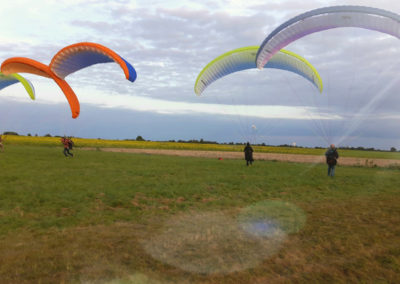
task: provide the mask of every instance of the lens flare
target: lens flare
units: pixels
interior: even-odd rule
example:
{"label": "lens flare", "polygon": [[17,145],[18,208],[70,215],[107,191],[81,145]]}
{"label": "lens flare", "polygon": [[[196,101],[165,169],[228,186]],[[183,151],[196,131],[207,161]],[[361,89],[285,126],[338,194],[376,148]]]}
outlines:
{"label": "lens flare", "polygon": [[269,200],[265,201],[261,201],[243,209],[238,217],[238,221],[242,229],[250,234],[258,236],[264,236],[268,237],[272,235],[281,234],[288,234],[297,233],[304,225],[306,221],[306,216],[303,210],[291,203],[277,200]]}
{"label": "lens flare", "polygon": [[277,252],[285,239],[285,235],[280,229],[272,230],[275,232],[270,234],[261,236],[248,234],[237,221],[236,217],[219,212],[192,212],[176,216],[171,220],[165,224],[164,229],[156,236],[142,242],[145,249],[153,258],[186,271],[203,274],[225,274],[250,268],[257,266],[265,259]]}

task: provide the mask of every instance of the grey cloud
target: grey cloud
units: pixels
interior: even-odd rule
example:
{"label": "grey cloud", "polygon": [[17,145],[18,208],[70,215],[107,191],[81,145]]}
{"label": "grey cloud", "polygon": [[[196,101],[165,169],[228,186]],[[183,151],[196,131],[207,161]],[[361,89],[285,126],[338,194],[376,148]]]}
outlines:
{"label": "grey cloud", "polygon": [[[210,1],[216,10],[203,8],[194,10],[182,3],[183,8],[167,8],[156,1],[132,9],[124,0],[109,6],[106,0],[95,5],[104,19],[76,19],[67,23],[73,32],[67,34],[64,42],[0,44],[0,57],[26,56],[48,64],[53,55],[65,45],[84,40],[98,42],[111,48],[131,63],[138,71],[138,80],[133,84],[125,80],[120,68],[115,64],[104,64],[93,66],[69,76],[67,80],[79,96],[79,87],[87,85],[95,86],[99,90],[112,94],[147,96],[175,101],[267,105],[308,106],[318,108],[319,114],[335,114],[350,120],[392,81],[400,67],[399,57],[400,43],[397,39],[382,37],[382,34],[356,29],[338,29],[310,35],[291,44],[286,48],[301,55],[311,62],[321,74],[325,87],[324,94],[318,94],[310,83],[296,75],[275,70],[249,71],[233,74],[217,81],[207,89],[202,98],[195,97],[193,88],[196,76],[207,63],[221,54],[235,48],[260,44],[267,35],[281,23],[300,13],[323,6],[338,4],[344,1],[301,1],[269,1],[262,5],[253,5],[249,3],[246,7],[246,16],[230,15],[224,11],[224,2]],[[365,109],[363,115],[395,114],[400,101],[397,90],[400,86],[398,82],[387,90],[382,98],[369,108]],[[281,127],[290,133],[296,130],[289,125],[296,125],[305,132],[304,126],[294,122],[285,124]],[[365,135],[384,135],[368,129]],[[341,132],[339,122],[332,121],[335,129]],[[397,2],[383,1],[387,5],[394,2],[394,8],[399,9]],[[178,123],[176,118],[169,117],[169,123]],[[111,113],[117,119],[116,111],[104,110]],[[386,127],[381,127],[382,131],[389,131]],[[284,133],[273,133],[281,137]],[[92,115],[99,115],[94,109]],[[32,81],[43,80],[35,77]],[[313,132],[306,132],[309,137]],[[297,137],[302,136],[296,132]]]}
{"label": "grey cloud", "polygon": [[[111,27],[107,27],[107,23],[76,22],[72,23],[95,30],[99,33],[104,30],[112,31],[112,38],[118,37],[123,40],[128,35],[131,40],[126,40],[126,44],[120,44],[118,51],[122,54],[127,54],[124,58],[133,58],[138,65],[138,81],[142,78],[152,83],[144,84],[143,90],[135,90],[135,93],[140,93],[158,97],[164,97],[165,86],[170,81],[184,89],[189,90],[191,95],[195,78],[203,66],[214,57],[233,48],[257,44],[256,34],[261,35],[263,30],[255,28],[265,21],[265,17],[256,17],[230,16],[225,13],[211,13],[205,10],[192,11],[187,9],[155,9],[155,11],[140,9],[136,10],[119,8],[110,12],[119,20]],[[166,65],[161,68],[140,65],[140,61],[151,62],[162,62]],[[169,98],[182,101],[182,95],[177,95],[176,91],[171,90]],[[150,86],[154,87],[158,86],[161,92],[152,92]],[[142,40],[147,46],[139,45]],[[166,80],[157,80],[160,78],[166,78]]]}
{"label": "grey cloud", "polygon": [[[1,100],[0,107],[0,119],[4,122],[0,132],[9,131],[15,131],[21,134],[28,133],[42,135],[49,133],[53,135],[73,135],[78,137],[120,139],[131,139],[141,134],[144,138],[154,140],[203,139],[222,142],[244,142],[252,138],[256,143],[279,144],[289,144],[296,141],[298,145],[309,146],[325,146],[326,142],[322,138],[322,134],[312,120],[285,120],[230,117],[222,116],[186,115],[166,115],[143,112],[94,107],[86,104],[82,105],[83,112],[79,118],[75,120],[71,119],[66,104],[47,104],[17,103],[11,100]],[[353,146],[376,147],[387,149],[392,146],[399,147],[400,141],[393,131],[399,123],[399,119],[364,119],[355,132],[349,133],[348,137],[342,137],[344,124],[340,122],[331,122],[323,125],[325,131],[333,137],[343,138],[341,146]],[[248,126],[253,124],[258,128],[256,133]]]}

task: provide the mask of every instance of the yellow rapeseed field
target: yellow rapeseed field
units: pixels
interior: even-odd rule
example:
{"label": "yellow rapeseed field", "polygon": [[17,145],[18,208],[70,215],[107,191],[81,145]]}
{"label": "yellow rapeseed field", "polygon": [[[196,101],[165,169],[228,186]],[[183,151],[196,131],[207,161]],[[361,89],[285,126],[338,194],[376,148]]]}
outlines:
{"label": "yellow rapeseed field", "polygon": [[[113,140],[99,139],[77,138],[73,138],[76,147],[87,147],[102,148],[107,147],[126,148],[159,149],[186,150],[222,151],[230,151],[239,152],[243,151],[243,145],[211,144],[191,143],[169,142],[142,141],[126,140]],[[61,147],[60,137],[21,136],[13,135],[3,135],[4,140],[4,144],[22,145],[48,146]],[[299,148],[291,147],[259,146],[253,146],[254,150],[258,152],[280,153],[307,154],[320,155],[325,150],[317,149]]]}
{"label": "yellow rapeseed field", "polygon": [[[72,138],[77,148],[87,147],[94,148],[126,148],[149,149],[191,150],[210,151],[224,151],[239,152],[243,151],[244,145],[214,144],[189,143],[173,142],[140,141],[130,140],[113,140],[99,139],[77,138]],[[16,145],[62,147],[60,137],[19,136],[15,135],[3,135],[5,145],[10,144]],[[267,153],[298,154],[309,155],[324,155],[325,149],[306,148],[296,147],[262,146],[253,146],[254,152]],[[400,152],[378,151],[367,151],[340,149],[340,156],[345,157],[379,158],[388,159],[400,159]]]}

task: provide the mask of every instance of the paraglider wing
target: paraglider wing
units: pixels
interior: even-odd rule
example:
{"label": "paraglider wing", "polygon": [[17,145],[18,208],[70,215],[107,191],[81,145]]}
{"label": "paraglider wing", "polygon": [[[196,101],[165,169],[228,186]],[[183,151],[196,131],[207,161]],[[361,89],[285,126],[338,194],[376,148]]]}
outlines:
{"label": "paraglider wing", "polygon": [[322,81],[320,76],[318,72],[313,65],[304,58],[293,52],[286,50],[282,49],[271,58],[271,60],[263,68],[274,68],[291,72],[295,73],[303,77],[308,80],[322,93],[323,87]]}
{"label": "paraglider wing", "polygon": [[135,70],[132,65],[112,50],[106,47],[96,43],[84,42],[78,43],[66,47],[60,50],[53,58],[49,66],[52,71],[59,77],[63,79],[70,74],[95,64],[102,63],[114,62],[118,63],[123,70],[127,79],[133,83],[136,79],[137,75]]}
{"label": "paraglider wing", "polygon": [[18,57],[6,59],[1,65],[1,72],[6,75],[13,73],[29,73],[53,79],[59,86],[68,100],[72,113],[72,117],[75,118],[79,116],[80,111],[80,107],[79,102],[75,94],[72,89],[65,80],[60,78],[50,70],[49,66],[28,58]]}
{"label": "paraglider wing", "polygon": [[[194,88],[195,93],[199,95],[212,83],[220,78],[232,73],[248,69],[256,69],[256,54],[259,47],[257,46],[251,46],[233,50],[218,57],[206,65],[198,76]],[[282,50],[273,57],[273,59],[264,67],[269,68],[274,68],[293,72],[305,78],[310,81],[322,92],[322,81],[317,71],[308,61],[296,54],[285,50]]]}
{"label": "paraglider wing", "polygon": [[127,79],[133,83],[136,79],[136,72],[132,65],[112,50],[99,44],[87,42],[82,42],[68,46],[60,50],[53,58],[49,66],[28,58],[18,57],[10,58],[4,61],[1,66],[1,70],[4,74],[8,75],[12,73],[29,73],[53,79],[63,91],[69,103],[72,113],[73,118],[79,117],[80,107],[78,99],[72,89],[64,79],[68,75],[79,70],[98,63],[117,62],[123,70]]}
{"label": "paraglider wing", "polygon": [[249,69],[255,68],[255,57],[258,47],[251,46],[249,47],[239,48],[223,54],[213,60],[205,66],[198,76],[195,83],[194,90],[197,95],[201,95],[202,92],[212,83],[220,78],[232,73],[244,70]]}
{"label": "paraglider wing", "polygon": [[309,34],[325,30],[342,27],[355,27],[378,31],[400,38],[400,15],[387,11],[375,8],[360,6],[332,6],[313,10],[299,15],[284,23],[277,28],[270,34],[266,38],[261,45],[257,53],[256,60],[257,68],[262,69],[269,60],[281,49],[292,42],[300,38]]}
{"label": "paraglider wing", "polygon": [[14,58],[9,58],[4,61],[1,65],[1,72],[6,75],[13,73],[28,73],[37,75],[49,78],[52,78],[48,71],[50,71],[48,66],[32,59],[23,57],[12,57]]}
{"label": "paraglider wing", "polygon": [[53,79],[61,89],[66,97],[68,102],[69,103],[72,114],[72,118],[76,118],[79,116],[80,112],[80,104],[77,97],[72,89],[66,81],[54,75]]}
{"label": "paraglider wing", "polygon": [[28,93],[31,99],[34,100],[35,98],[35,91],[33,86],[31,82],[19,74],[13,73],[9,75],[5,75],[0,73],[0,90],[6,87],[19,82],[22,84]]}

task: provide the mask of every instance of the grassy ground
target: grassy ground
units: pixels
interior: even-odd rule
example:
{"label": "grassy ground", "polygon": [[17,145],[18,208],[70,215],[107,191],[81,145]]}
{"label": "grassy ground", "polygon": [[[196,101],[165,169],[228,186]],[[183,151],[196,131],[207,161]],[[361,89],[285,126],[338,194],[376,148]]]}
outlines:
{"label": "grassy ground", "polygon": [[[124,148],[155,149],[189,150],[218,151],[224,151],[243,152],[243,146],[239,145],[208,144],[192,143],[165,142],[145,141],[110,140],[98,139],[74,138],[74,140],[76,147],[93,147],[97,148],[110,147]],[[43,146],[47,147],[51,146],[58,147],[60,146],[60,138],[54,137],[41,137],[5,135],[5,144],[12,145],[39,146]],[[296,147],[261,146],[255,146],[253,147],[256,152],[269,153],[299,154],[310,155],[323,155],[327,149],[302,148]],[[350,157],[374,159],[400,159],[400,152],[369,151],[351,150],[344,150],[340,149],[340,155],[343,157]]]}
{"label": "grassy ground", "polygon": [[[332,282],[365,282],[400,283],[400,173],[394,169],[347,167],[338,167],[335,179],[327,178],[325,166],[272,162],[256,162],[253,167],[246,168],[243,161],[158,156],[76,150],[74,159],[62,156],[62,148],[8,145],[5,152],[0,154],[0,278],[2,283],[79,283],[209,283]],[[288,228],[269,237],[245,233],[239,223],[249,217],[260,220],[269,214]]]}

